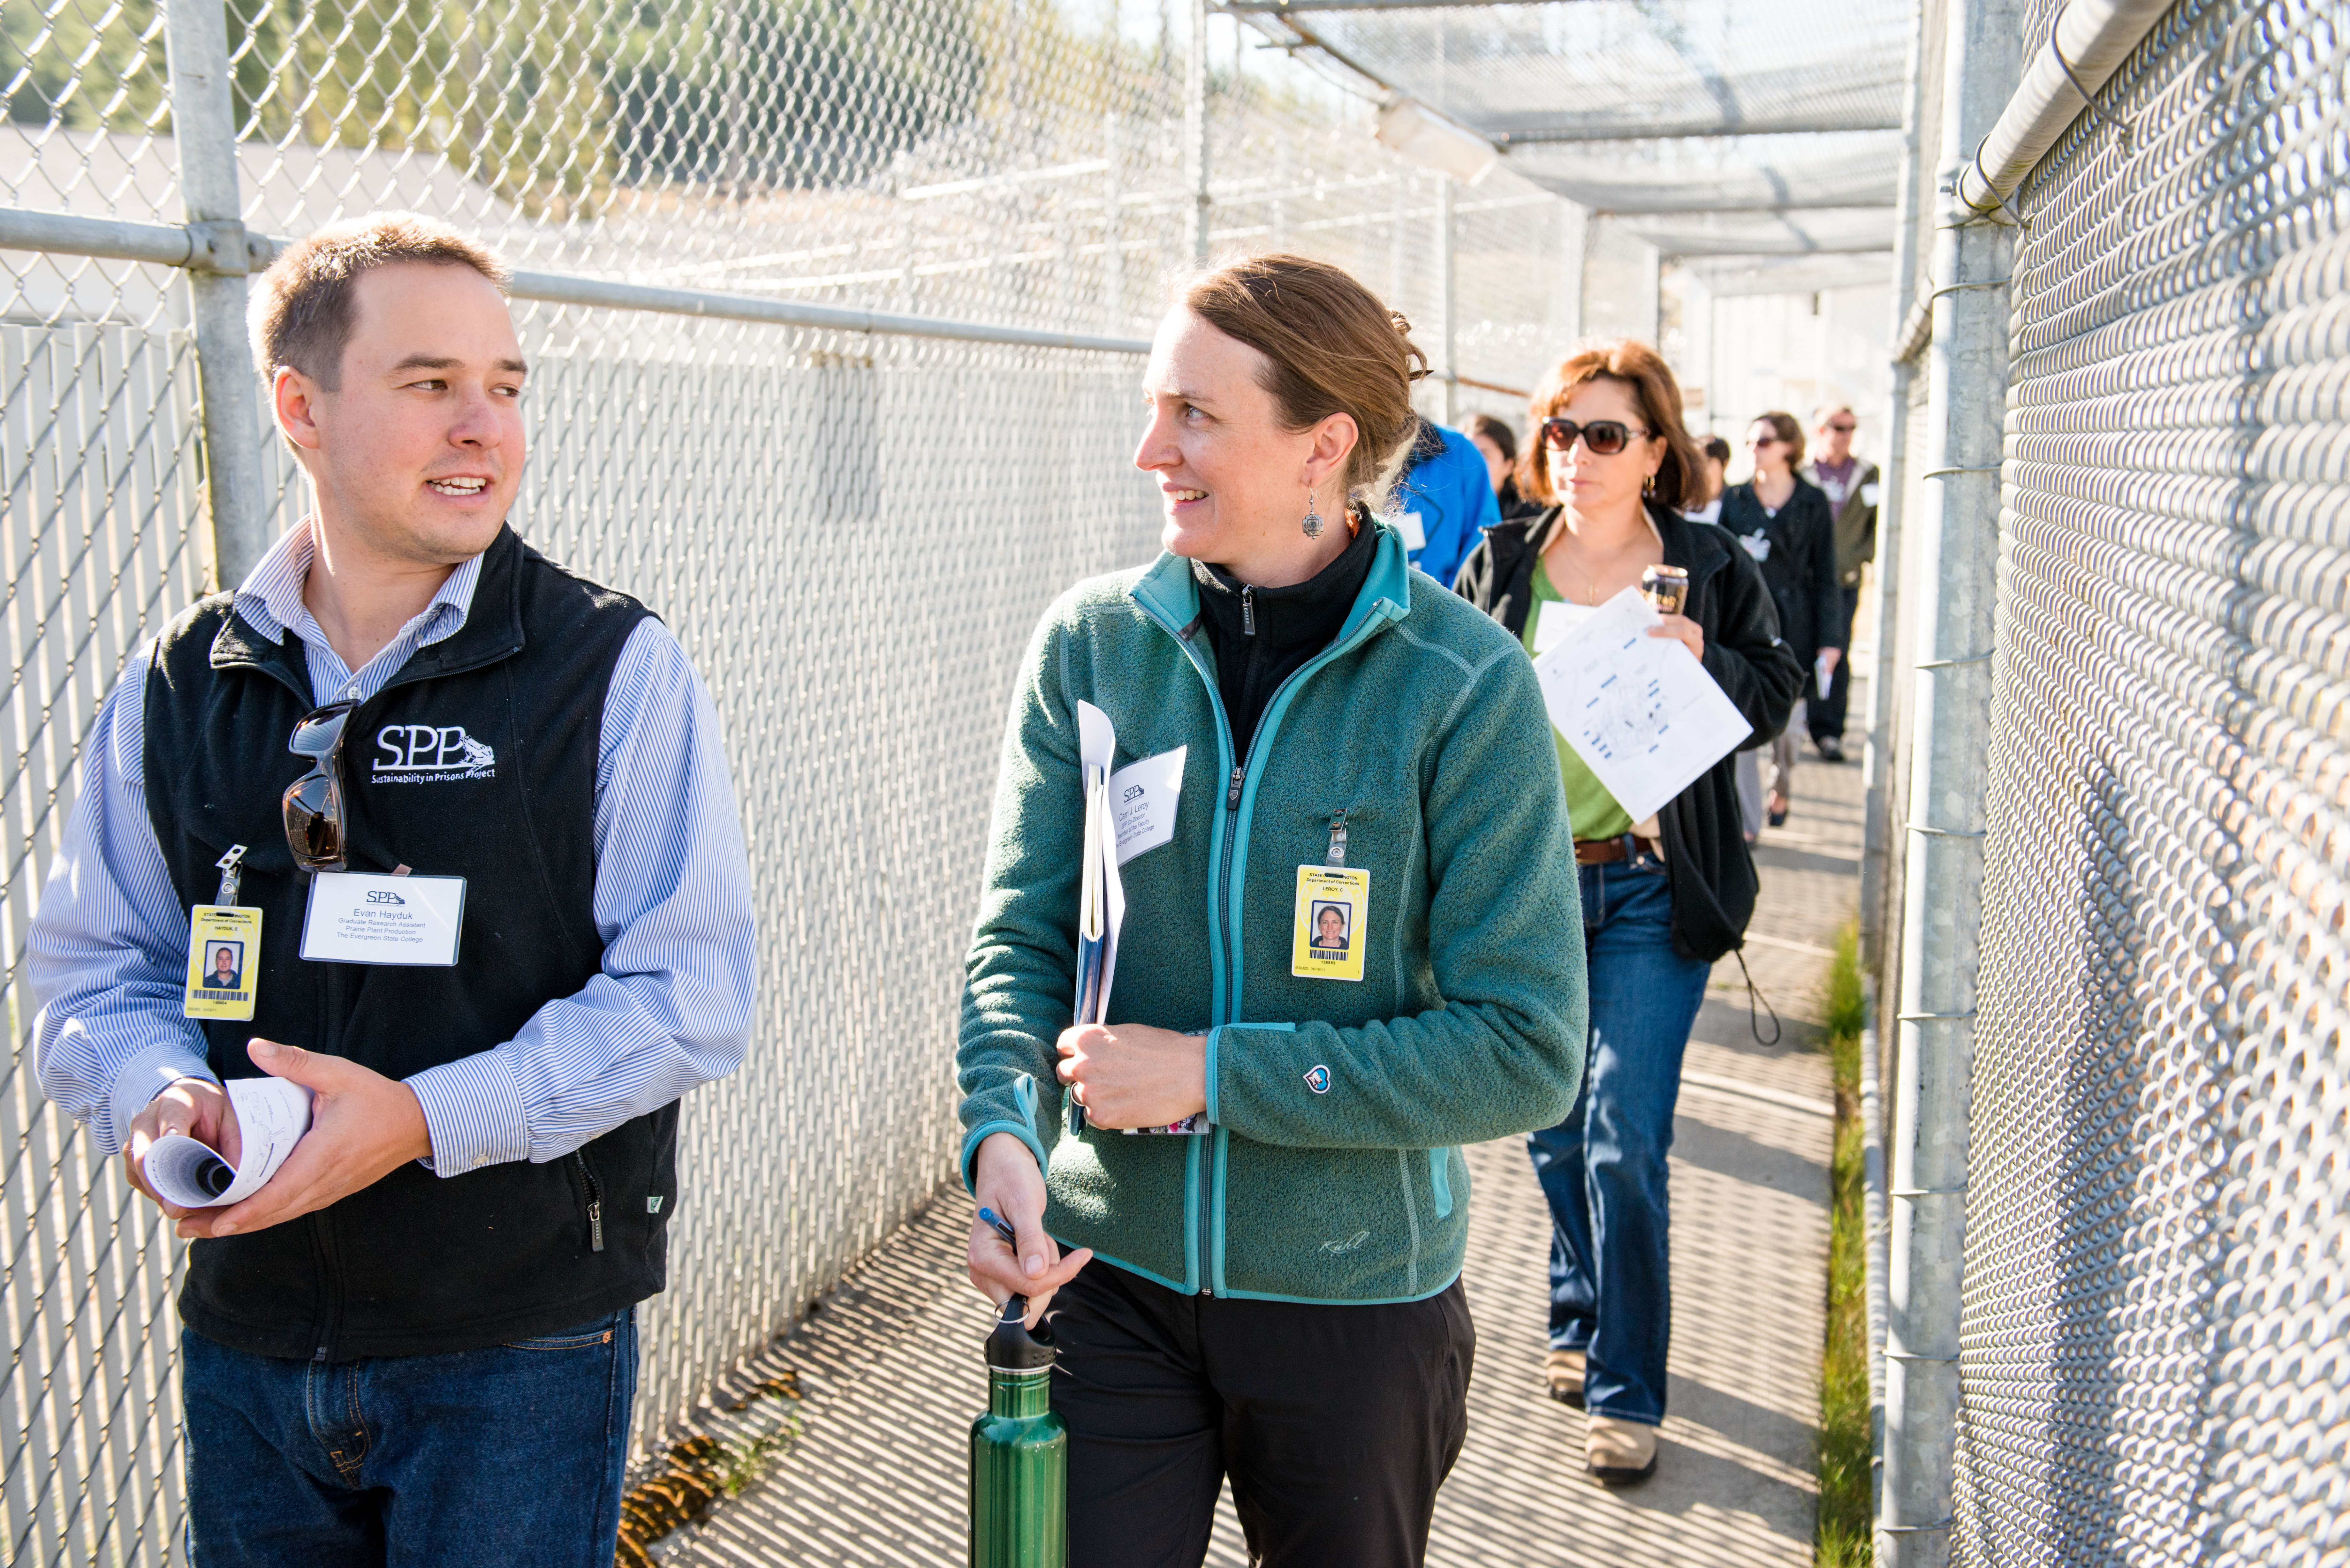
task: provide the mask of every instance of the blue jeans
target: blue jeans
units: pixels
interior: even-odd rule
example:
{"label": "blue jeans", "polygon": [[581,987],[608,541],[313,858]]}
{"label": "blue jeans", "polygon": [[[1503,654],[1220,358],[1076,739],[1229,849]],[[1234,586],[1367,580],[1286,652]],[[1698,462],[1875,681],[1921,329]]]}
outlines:
{"label": "blue jeans", "polygon": [[1668,1163],[1682,1059],[1711,967],[1672,950],[1668,877],[1660,861],[1641,856],[1626,862],[1581,868],[1592,1035],[1579,1099],[1565,1123],[1528,1136],[1530,1154],[1552,1215],[1550,1345],[1586,1352],[1586,1407],[1596,1414],[1653,1426],[1664,1417],[1670,1324]]}
{"label": "blue jeans", "polygon": [[182,1333],[191,1559],[202,1568],[612,1568],[638,1359],[633,1309],[563,1333],[469,1352],[329,1363],[276,1359],[233,1350],[189,1330]]}

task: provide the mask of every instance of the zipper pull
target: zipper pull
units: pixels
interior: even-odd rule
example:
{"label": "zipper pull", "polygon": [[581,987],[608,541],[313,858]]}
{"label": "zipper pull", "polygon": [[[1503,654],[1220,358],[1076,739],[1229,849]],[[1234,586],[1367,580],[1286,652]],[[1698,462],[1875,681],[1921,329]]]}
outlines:
{"label": "zipper pull", "polygon": [[577,1167],[588,1196],[587,1213],[590,1228],[591,1251],[601,1252],[604,1249],[600,1186],[580,1153],[575,1150],[569,1158]]}
{"label": "zipper pull", "polygon": [[1244,768],[1236,765],[1232,772],[1226,805],[1228,810],[1236,811],[1240,803],[1244,775]]}
{"label": "zipper pull", "polygon": [[1256,635],[1253,614],[1253,587],[1244,586],[1241,597],[1243,635],[1251,637]]}

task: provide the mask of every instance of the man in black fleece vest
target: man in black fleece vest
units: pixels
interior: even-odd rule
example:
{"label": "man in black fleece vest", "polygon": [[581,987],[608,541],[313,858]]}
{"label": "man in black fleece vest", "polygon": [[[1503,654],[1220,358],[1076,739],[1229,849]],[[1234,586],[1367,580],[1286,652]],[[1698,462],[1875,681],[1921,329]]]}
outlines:
{"label": "man in black fleece vest", "polygon": [[[192,1548],[203,1565],[611,1562],[636,1369],[635,1303],[663,1289],[680,1094],[739,1064],[747,1035],[755,948],[745,859],[711,701],[672,636],[641,604],[564,573],[504,526],[522,472],[524,362],[495,257],[453,229],[392,213],[338,226],[295,245],[264,277],[255,328],[280,430],[312,483],[316,506],[236,587],[184,611],[130,661],[89,739],[84,789],[29,944],[42,1084],[155,1197],[145,1161],[166,1135],[190,1135],[237,1165],[245,1147],[228,1085],[265,1074],[309,1091],[311,1126],[264,1186],[215,1207],[163,1206],[192,1244],[180,1302]],[[203,997],[224,930],[209,905],[247,922],[234,1000]]]}

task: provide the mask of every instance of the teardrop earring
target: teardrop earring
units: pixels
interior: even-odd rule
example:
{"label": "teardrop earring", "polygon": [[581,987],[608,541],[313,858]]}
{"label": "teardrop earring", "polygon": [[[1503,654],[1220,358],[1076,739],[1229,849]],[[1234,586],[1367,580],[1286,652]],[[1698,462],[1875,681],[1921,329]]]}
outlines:
{"label": "teardrop earring", "polygon": [[1309,489],[1307,511],[1301,524],[1302,533],[1309,539],[1318,538],[1323,530],[1324,522],[1315,508],[1315,493]]}

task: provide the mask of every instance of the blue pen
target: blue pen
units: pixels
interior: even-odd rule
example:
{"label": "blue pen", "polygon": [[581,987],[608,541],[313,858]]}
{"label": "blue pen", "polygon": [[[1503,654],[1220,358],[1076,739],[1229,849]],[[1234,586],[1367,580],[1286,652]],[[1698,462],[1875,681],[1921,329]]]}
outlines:
{"label": "blue pen", "polygon": [[1016,1232],[1012,1225],[997,1215],[989,1207],[982,1206],[978,1210],[979,1218],[994,1230],[1004,1241],[1017,1249]]}

